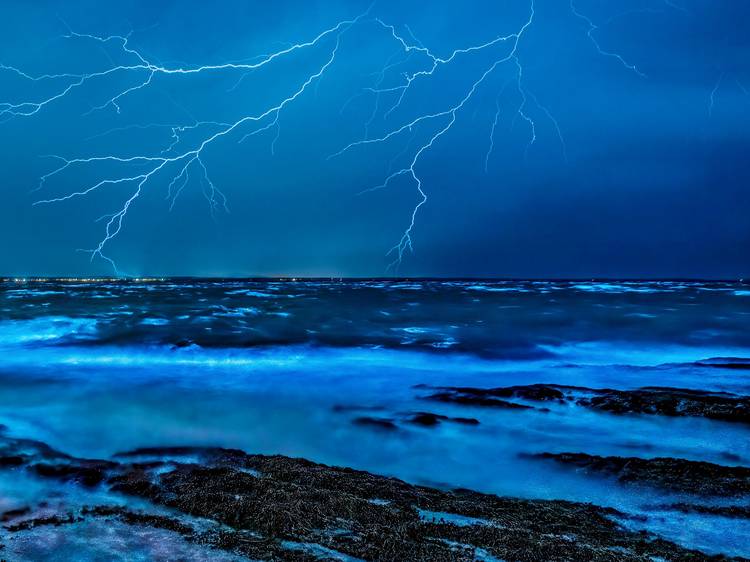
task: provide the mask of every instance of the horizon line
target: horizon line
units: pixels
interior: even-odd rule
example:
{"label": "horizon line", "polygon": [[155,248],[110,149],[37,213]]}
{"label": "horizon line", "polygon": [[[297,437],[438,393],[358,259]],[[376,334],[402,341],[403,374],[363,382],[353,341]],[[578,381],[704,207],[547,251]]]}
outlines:
{"label": "horizon line", "polygon": [[38,275],[28,276],[17,275],[13,276],[0,276],[0,282],[53,282],[57,281],[86,282],[161,282],[186,280],[219,281],[284,281],[288,282],[321,281],[431,281],[478,281],[501,282],[697,282],[724,282],[741,283],[750,282],[750,278],[738,277],[734,278],[718,277],[570,277],[563,276],[557,277],[449,276],[306,276],[302,275],[264,276],[205,276],[201,275],[133,276],[124,277],[110,276],[78,276],[72,275],[48,276]]}

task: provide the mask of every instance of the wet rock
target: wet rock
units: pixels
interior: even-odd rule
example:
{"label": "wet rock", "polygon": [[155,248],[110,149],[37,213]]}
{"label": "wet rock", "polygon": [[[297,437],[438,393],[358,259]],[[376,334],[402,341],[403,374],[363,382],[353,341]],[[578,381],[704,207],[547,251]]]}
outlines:
{"label": "wet rock", "polygon": [[433,427],[438,425],[444,421],[468,425],[479,425],[479,421],[473,418],[456,417],[452,417],[426,412],[419,412],[412,415],[407,419],[408,423],[425,427]]}
{"label": "wet rock", "polygon": [[[474,560],[480,550],[500,559],[524,561],[549,560],[614,560],[611,552],[617,552],[617,560],[646,562],[658,556],[667,560],[710,560],[708,556],[686,550],[648,534],[627,532],[609,518],[615,511],[572,502],[519,500],[463,491],[448,492],[407,484],[401,481],[349,469],[328,467],[300,459],[272,456],[247,455],[235,458],[235,465],[211,466],[184,465],[159,476],[157,502],[186,513],[219,521],[232,529],[220,542],[225,548],[257,557],[291,559],[306,552],[278,549],[289,542],[313,545],[365,560]],[[419,511],[438,512],[481,520],[487,524],[459,525],[446,521],[424,521]],[[261,479],[246,473],[247,468],[263,474]]]}
{"label": "wet rock", "polygon": [[11,455],[9,456],[4,456],[0,457],[0,467],[6,468],[10,467],[14,467],[23,465],[26,461],[26,457],[19,455]]}
{"label": "wet rock", "polygon": [[[249,455],[237,450],[182,448],[156,448],[120,453],[120,463],[101,462],[108,475],[106,486],[151,505],[169,508],[171,513],[136,512],[117,506],[98,506],[70,514],[19,522],[9,533],[41,525],[61,525],[91,518],[110,518],[136,526],[160,528],[180,534],[188,540],[255,559],[305,562],[342,555],[364,560],[467,561],[490,557],[521,562],[570,560],[648,562],[658,559],[677,561],[727,560],[680,547],[646,532],[629,532],[611,518],[619,512],[582,503],[505,498],[463,490],[448,491],[411,485],[397,479],[280,456]],[[99,465],[94,461],[71,459],[69,469],[61,476],[57,470],[42,469],[39,476],[59,479]],[[425,519],[421,514],[427,512],[443,514],[440,518]],[[84,484],[81,479],[71,478],[70,482]],[[139,462],[144,457],[153,457],[150,462]],[[173,460],[182,454],[184,463]]]}
{"label": "wet rock", "polygon": [[[647,387],[631,390],[597,389],[562,385],[534,384],[532,385],[489,388],[485,389],[472,387],[439,387],[437,393],[427,396],[426,399],[462,405],[507,408],[531,408],[527,405],[509,401],[515,399],[546,402],[572,402],[587,408],[617,414],[643,414],[676,417],[702,417],[715,420],[750,423],[750,396],[739,396],[734,394],[665,387]],[[417,388],[430,388],[420,384]]]}
{"label": "wet rock", "polygon": [[739,455],[729,451],[724,451],[720,453],[720,456],[725,460],[736,464],[742,461],[742,457]]}
{"label": "wet rock", "polygon": [[0,430],[0,469],[5,468],[11,468],[39,461],[60,463],[74,459],[71,456],[56,450],[44,443],[36,440],[30,439],[10,437],[5,435]]}
{"label": "wet rock", "polygon": [[712,515],[730,518],[735,518],[750,519],[750,506],[746,505],[713,506],[709,505],[684,503],[678,503],[657,507],[675,510],[685,513],[697,513],[707,515]]}
{"label": "wet rock", "polygon": [[31,508],[27,507],[18,508],[6,511],[0,514],[0,522],[7,522],[29,514],[31,512]]}
{"label": "wet rock", "polygon": [[113,491],[120,493],[153,499],[157,498],[160,492],[158,486],[152,481],[154,480],[151,474],[139,468],[133,468],[123,474],[119,474],[109,478],[108,483]]}
{"label": "wet rock", "polygon": [[494,389],[497,396],[505,396],[537,401],[556,401],[561,402],[565,400],[565,395],[560,387],[542,384],[533,384],[535,385],[504,387],[506,388]]}
{"label": "wet rock", "polygon": [[54,478],[67,481],[75,481],[90,487],[100,484],[106,477],[106,470],[116,465],[103,461],[99,463],[69,464],[50,464],[40,463],[30,466],[34,471],[41,476]]}
{"label": "wet rock", "polygon": [[479,389],[475,392],[472,390],[451,390],[435,393],[424,398],[427,400],[469,406],[489,407],[493,408],[516,409],[534,409],[530,406],[511,402],[493,397],[491,393],[486,392]]}
{"label": "wet rock", "polygon": [[703,417],[717,420],[746,423],[750,423],[750,398],[723,393],[713,393],[684,389],[657,387],[646,387],[641,389],[626,391],[609,390],[599,391],[597,395],[582,399],[577,402],[586,407],[618,414],[628,414],[632,413],[658,415],[674,417]]}
{"label": "wet rock", "polygon": [[542,453],[533,457],[556,461],[560,463],[591,471],[616,476],[620,482],[639,482],[665,489],[709,496],[730,496],[750,493],[750,468],[738,466],[726,466],[709,463],[666,457],[647,459],[632,457],[605,457],[590,455],[583,453]]}
{"label": "wet rock", "polygon": [[27,530],[41,526],[58,526],[70,524],[78,522],[82,520],[81,518],[72,514],[65,515],[58,515],[28,519],[19,522],[5,527],[6,530],[10,532],[17,532]]}
{"label": "wet rock", "polygon": [[697,366],[709,367],[722,369],[743,370],[750,370],[750,359],[746,358],[730,357],[724,358],[714,358],[696,362]]}
{"label": "wet rock", "polygon": [[[474,387],[440,387],[437,389],[457,394],[481,397],[508,398],[517,398],[536,401],[546,401],[551,400],[558,401],[562,401],[566,398],[563,389],[572,387],[544,384],[533,384],[528,385],[490,388],[486,389]],[[424,385],[420,385],[416,388],[425,387]]]}
{"label": "wet rock", "polygon": [[354,419],[353,424],[366,427],[371,427],[384,430],[393,431],[398,429],[397,425],[392,420],[385,418],[366,416],[362,416]]}
{"label": "wet rock", "polygon": [[178,519],[161,515],[134,512],[125,508],[118,506],[97,506],[93,507],[86,507],[81,510],[81,516],[107,517],[114,518],[131,525],[141,525],[156,528],[165,529],[179,534],[185,537],[194,537],[195,531],[192,526],[182,523]]}
{"label": "wet rock", "polygon": [[478,425],[481,423],[476,418],[454,417],[449,419],[451,420],[450,421],[461,424],[468,425]]}
{"label": "wet rock", "polygon": [[412,416],[408,421],[413,424],[418,425],[429,427],[438,425],[442,421],[448,419],[448,417],[431,413],[422,413],[418,413]]}

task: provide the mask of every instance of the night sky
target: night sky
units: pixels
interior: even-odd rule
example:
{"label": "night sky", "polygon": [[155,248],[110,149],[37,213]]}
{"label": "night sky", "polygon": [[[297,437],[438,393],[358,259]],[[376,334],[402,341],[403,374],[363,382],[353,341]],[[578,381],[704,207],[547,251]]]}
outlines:
{"label": "night sky", "polygon": [[[264,112],[299,89],[329,58],[339,37],[334,62],[279,114],[279,125],[240,140],[273,120],[243,125],[210,144],[200,156],[211,182],[226,195],[228,210],[210,208],[198,163],[170,211],[169,186],[179,167],[151,176],[125,215],[120,233],[105,245],[105,253],[128,275],[343,276],[662,277],[736,278],[750,275],[750,2],[739,0],[577,0],[575,8],[599,28],[593,29],[563,0],[536,0],[534,18],[517,45],[522,79],[513,59],[496,66],[456,114],[454,125],[423,152],[414,168],[429,199],[419,210],[412,234],[413,248],[396,268],[386,269],[420,199],[414,180],[404,173],[382,189],[362,193],[409,164],[417,151],[450,121],[448,116],[425,120],[382,143],[366,144],[328,158],[353,141],[382,137],[421,116],[454,107],[494,62],[510,55],[512,40],[457,56],[431,74],[416,78],[395,110],[405,77],[432,67],[429,56],[417,48],[407,52],[379,19],[414,46],[424,45],[436,58],[519,31],[530,16],[530,0],[468,1],[379,0],[357,23],[252,71],[224,70],[183,75],[157,73],[149,84],[118,99],[119,111],[106,101],[149,77],[146,69],[123,70],[89,80],[30,115],[13,115],[6,104],[47,99],[79,79],[72,77],[31,80],[9,69],[0,72],[0,141],[3,175],[0,187],[0,275],[112,275],[110,263],[75,250],[97,247],[109,219],[134,192],[135,183],[106,184],[87,196],[42,206],[33,202],[81,191],[104,179],[142,175],[146,163],[98,161],[73,165],[38,186],[40,177],[61,165],[50,153],[67,158],[179,154],[226,125],[208,125],[185,132],[173,148],[171,127],[205,121],[228,123]],[[65,73],[76,75],[140,63],[116,41],[61,37],[71,31],[102,36],[131,34],[128,44],[152,64],[175,69],[250,60],[314,39],[320,32],[365,13],[369,1],[198,1],[38,2],[5,0],[0,32],[0,62],[34,76]]]}

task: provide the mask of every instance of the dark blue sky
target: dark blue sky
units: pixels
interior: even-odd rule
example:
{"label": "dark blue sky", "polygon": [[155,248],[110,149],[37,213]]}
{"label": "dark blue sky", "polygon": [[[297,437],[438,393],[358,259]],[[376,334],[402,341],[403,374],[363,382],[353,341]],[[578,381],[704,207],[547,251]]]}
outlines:
{"label": "dark blue sky", "polygon": [[[429,200],[420,208],[411,234],[414,252],[405,252],[399,275],[546,277],[750,277],[750,3],[738,0],[577,0],[575,9],[597,26],[588,37],[589,23],[570,9],[567,0],[536,0],[534,18],[517,45],[523,80],[513,59],[496,66],[455,114],[455,123],[419,156],[415,169]],[[210,144],[200,156],[211,182],[226,195],[230,213],[210,211],[199,161],[191,165],[189,180],[170,212],[167,187],[180,170],[180,160],[150,176],[124,218],[120,232],[103,251],[129,274],[178,275],[383,275],[393,257],[384,254],[400,240],[420,199],[413,177],[399,175],[382,190],[359,194],[410,163],[417,151],[449,123],[451,115],[427,119],[384,142],[358,146],[337,157],[327,158],[353,141],[381,137],[424,115],[443,112],[457,105],[493,63],[511,54],[512,40],[463,54],[414,81],[398,107],[390,112],[402,90],[374,94],[371,88],[399,88],[407,76],[432,67],[429,54],[404,48],[376,18],[391,26],[412,46],[424,45],[435,58],[518,31],[529,18],[530,0],[470,2],[377,1],[367,16],[343,30],[333,63],[280,112],[278,125],[239,142],[245,135],[273,121],[274,114],[259,124],[245,123]],[[111,274],[110,264],[75,250],[95,247],[106,234],[106,223],[133,194],[138,182],[107,183],[86,196],[48,205],[32,205],[37,200],[64,196],[102,181],[145,174],[153,164],[100,161],[76,164],[49,178],[41,191],[32,192],[40,177],[61,165],[48,154],[71,158],[117,156],[171,157],[190,150],[228,125],[206,125],[183,134],[170,152],[171,127],[209,121],[230,124],[268,110],[298,90],[331,56],[338,36],[332,32],[314,45],[275,59],[252,73],[226,69],[187,75],[157,73],[147,87],[130,92],[113,105],[89,111],[148,78],[148,69],[123,70],[88,80],[29,116],[3,115],[0,136],[4,172],[0,192],[0,275]],[[262,60],[251,58],[314,39],[321,32],[367,11],[369,1],[258,2],[33,2],[6,1],[0,32],[0,62],[33,75],[90,73],[141,63],[115,41],[60,38],[70,31],[101,36],[131,33],[129,45],[155,66],[170,69]],[[32,81],[10,70],[0,71],[0,102],[41,101],[79,80],[74,77]],[[489,156],[490,136],[498,107],[499,112]]]}

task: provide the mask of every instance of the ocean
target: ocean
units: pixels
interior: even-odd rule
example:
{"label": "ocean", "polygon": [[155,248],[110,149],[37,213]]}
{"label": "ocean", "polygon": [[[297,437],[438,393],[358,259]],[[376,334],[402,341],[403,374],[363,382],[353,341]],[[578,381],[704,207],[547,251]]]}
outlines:
{"label": "ocean", "polygon": [[[6,280],[0,284],[0,420],[6,436],[37,440],[71,455],[99,459],[139,447],[216,446],[303,458],[333,466],[349,467],[442,489],[464,488],[504,496],[589,502],[622,511],[621,525],[651,531],[679,544],[711,553],[750,556],[750,521],[746,518],[676,510],[668,506],[688,501],[719,505],[726,500],[699,498],[538,460],[540,453],[582,452],[590,455],[651,458],[670,457],[731,466],[750,466],[750,425],[702,417],[612,413],[561,400],[523,409],[499,408],[430,399],[438,389],[449,387],[496,388],[540,383],[592,389],[676,388],[750,396],[750,285],[739,282],[651,281],[309,280],[103,280],[99,281],[61,280]],[[0,510],[50,497],[50,484],[24,474],[0,470]],[[436,424],[410,423],[416,412],[445,416]],[[750,506],[747,497],[732,500],[732,504]],[[56,494],[76,494],[67,488]]]}

